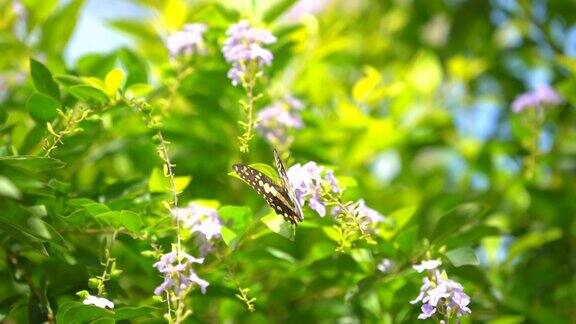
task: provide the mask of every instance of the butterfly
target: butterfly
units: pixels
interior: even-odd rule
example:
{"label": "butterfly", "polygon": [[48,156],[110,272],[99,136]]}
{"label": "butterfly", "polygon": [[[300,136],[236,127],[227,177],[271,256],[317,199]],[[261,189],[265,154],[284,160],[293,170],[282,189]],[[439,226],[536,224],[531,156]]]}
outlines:
{"label": "butterfly", "polygon": [[273,149],[276,169],[280,177],[281,183],[277,184],[271,178],[259,171],[249,166],[239,163],[233,165],[233,170],[260,195],[275,212],[277,214],[283,217],[285,221],[289,222],[295,225],[303,220],[303,215],[302,208],[290,184],[285,167],[277,151]]}

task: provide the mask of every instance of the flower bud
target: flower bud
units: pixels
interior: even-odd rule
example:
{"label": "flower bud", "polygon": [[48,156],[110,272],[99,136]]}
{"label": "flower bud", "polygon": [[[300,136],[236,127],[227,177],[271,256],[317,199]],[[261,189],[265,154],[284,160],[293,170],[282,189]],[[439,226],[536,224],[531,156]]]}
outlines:
{"label": "flower bud", "polygon": [[101,279],[92,277],[94,278],[89,278],[88,282],[88,286],[95,289],[98,288],[101,283]]}
{"label": "flower bud", "polygon": [[122,274],[123,270],[117,269],[113,269],[110,274],[111,278],[117,278]]}
{"label": "flower bud", "polygon": [[154,122],[150,124],[150,128],[151,128],[155,131],[161,131],[163,128],[163,124],[161,122],[157,121],[155,122]]}
{"label": "flower bud", "polygon": [[151,106],[146,104],[142,106],[140,110],[141,110],[142,113],[146,114],[150,114],[152,110]]}

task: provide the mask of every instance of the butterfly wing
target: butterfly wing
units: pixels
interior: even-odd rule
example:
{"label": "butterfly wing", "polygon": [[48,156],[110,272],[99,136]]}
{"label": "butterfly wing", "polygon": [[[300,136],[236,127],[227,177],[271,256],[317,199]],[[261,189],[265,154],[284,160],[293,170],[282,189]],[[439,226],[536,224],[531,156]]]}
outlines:
{"label": "butterfly wing", "polygon": [[282,182],[282,186],[284,187],[287,194],[290,200],[295,207],[296,215],[301,222],[303,219],[303,213],[301,205],[296,197],[295,193],[290,184],[288,176],[286,170],[282,161],[277,151],[273,149],[276,167],[279,174]]}
{"label": "butterfly wing", "polygon": [[283,217],[285,220],[294,224],[301,220],[298,214],[298,211],[292,202],[290,197],[284,188],[275,184],[273,180],[261,172],[253,168],[243,164],[233,164],[233,170],[247,183],[262,197],[263,197],[269,206],[274,209],[275,213]]}

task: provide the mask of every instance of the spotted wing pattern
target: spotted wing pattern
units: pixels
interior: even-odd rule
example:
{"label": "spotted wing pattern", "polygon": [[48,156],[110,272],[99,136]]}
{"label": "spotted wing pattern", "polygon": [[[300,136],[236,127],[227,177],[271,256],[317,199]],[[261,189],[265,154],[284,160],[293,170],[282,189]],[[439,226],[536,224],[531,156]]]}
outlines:
{"label": "spotted wing pattern", "polygon": [[249,166],[242,164],[233,164],[233,170],[259,194],[276,213],[284,218],[288,222],[295,224],[301,220],[300,216],[290,197],[284,188],[275,184],[273,180],[261,172]]}
{"label": "spotted wing pattern", "polygon": [[295,193],[290,184],[288,176],[285,168],[281,158],[277,151],[273,149],[276,167],[281,179],[283,187],[294,207],[299,220],[302,221],[303,219],[303,213],[301,205],[296,197]]}

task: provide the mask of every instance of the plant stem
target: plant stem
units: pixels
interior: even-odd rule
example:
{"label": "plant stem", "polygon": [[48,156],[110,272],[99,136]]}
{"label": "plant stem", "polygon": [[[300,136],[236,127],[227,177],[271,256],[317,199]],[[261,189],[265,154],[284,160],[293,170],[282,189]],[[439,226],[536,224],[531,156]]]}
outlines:
{"label": "plant stem", "polygon": [[[165,141],[161,131],[157,131],[157,136],[159,139],[158,149],[161,157],[165,164],[164,172],[165,172],[169,180],[172,197],[172,203],[169,205],[174,209],[176,221],[176,232],[177,236],[176,257],[179,266],[180,265],[181,239],[181,224],[178,213],[178,193],[175,182],[174,165],[171,161],[168,154],[168,146],[169,142]],[[184,319],[184,306],[181,298],[183,293],[178,293],[174,299],[174,305],[175,323],[181,323]],[[180,272],[177,273],[176,286],[179,287],[181,281]],[[170,315],[170,303],[169,301],[170,297],[167,297],[169,313]]]}
{"label": "plant stem", "polygon": [[108,244],[106,248],[105,253],[106,260],[104,264],[104,269],[102,275],[99,277],[101,281],[100,282],[98,289],[98,295],[100,296],[104,294],[105,290],[104,282],[108,280],[109,275],[108,273],[108,269],[110,265],[110,262],[114,261],[114,259],[110,257],[111,250],[114,242],[116,238],[118,232],[119,231],[115,230],[112,235]]}

